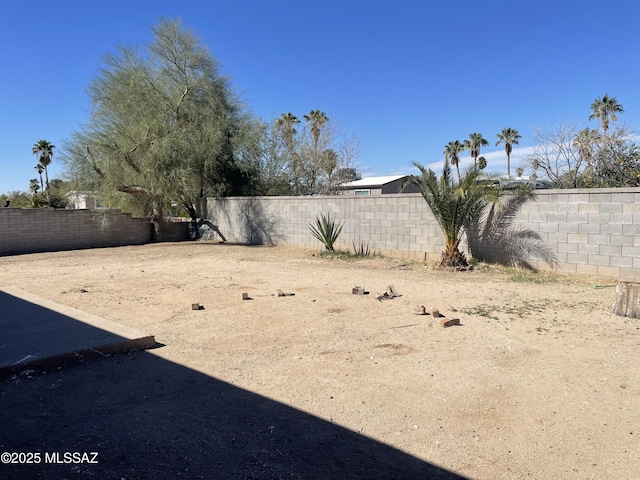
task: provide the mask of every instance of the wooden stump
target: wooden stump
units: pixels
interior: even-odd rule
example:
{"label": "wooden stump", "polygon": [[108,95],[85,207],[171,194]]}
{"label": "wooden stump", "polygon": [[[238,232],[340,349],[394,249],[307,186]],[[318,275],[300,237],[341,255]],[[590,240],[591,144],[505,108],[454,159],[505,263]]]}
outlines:
{"label": "wooden stump", "polygon": [[621,316],[635,318],[640,318],[640,283],[634,282],[626,282],[618,281],[616,287],[616,299],[612,309],[614,314]]}

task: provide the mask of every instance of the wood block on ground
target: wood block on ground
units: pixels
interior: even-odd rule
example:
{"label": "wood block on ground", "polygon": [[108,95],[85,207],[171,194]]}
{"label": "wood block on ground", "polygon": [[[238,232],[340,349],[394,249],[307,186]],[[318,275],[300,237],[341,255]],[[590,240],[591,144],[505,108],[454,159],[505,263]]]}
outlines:
{"label": "wood block on ground", "polygon": [[245,300],[249,300],[250,298],[248,294],[249,293],[243,292],[242,295],[242,299]]}
{"label": "wood block on ground", "polygon": [[284,291],[280,289],[277,289],[276,292],[276,296],[279,297],[284,297],[285,295]]}
{"label": "wood block on ground", "polygon": [[460,325],[460,320],[457,318],[453,318],[451,319],[444,317],[440,320],[440,325],[444,328],[450,327],[456,325]]}
{"label": "wood block on ground", "polygon": [[618,281],[616,287],[616,298],[612,309],[613,313],[619,316],[634,318],[640,318],[640,283],[636,282],[632,282]]}
{"label": "wood block on ground", "polygon": [[199,303],[193,303],[191,308],[193,309],[191,310],[200,310],[200,307]]}
{"label": "wood block on ground", "polygon": [[365,292],[364,287],[357,287],[357,286],[352,288],[352,294],[363,295],[364,295]]}
{"label": "wood block on ground", "polygon": [[438,309],[436,308],[432,308],[431,313],[431,315],[435,318],[436,318],[440,317],[440,313]]}

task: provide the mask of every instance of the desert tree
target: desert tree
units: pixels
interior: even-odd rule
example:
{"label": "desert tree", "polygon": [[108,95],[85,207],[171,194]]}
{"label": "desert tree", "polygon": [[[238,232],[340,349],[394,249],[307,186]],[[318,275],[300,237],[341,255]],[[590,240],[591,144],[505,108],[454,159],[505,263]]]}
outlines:
{"label": "desert tree", "polygon": [[483,146],[488,146],[489,142],[479,133],[472,133],[469,135],[469,139],[464,140],[464,149],[469,151],[471,156],[474,161],[474,166],[478,166],[478,158],[480,154],[480,151]]}
{"label": "desert tree", "polygon": [[48,173],[48,166],[52,163],[53,153],[53,149],[57,148],[47,140],[41,139],[33,145],[32,149],[32,153],[36,156],[38,160],[38,164],[44,169],[46,182],[45,185],[45,191],[48,202],[50,198],[50,193]]}
{"label": "desert tree", "polygon": [[318,108],[303,116],[305,124],[301,132],[289,127],[297,124],[291,122],[291,118],[298,119],[292,114],[284,114],[275,120],[275,131],[286,146],[288,151],[288,169],[292,193],[296,195],[323,194],[335,193],[336,186],[343,181],[342,172],[353,168],[360,151],[360,136],[349,132],[335,120],[330,118]]}
{"label": "desert tree", "polygon": [[485,157],[482,156],[478,158],[478,167],[480,170],[484,170],[487,166],[487,161]]}
{"label": "desert tree", "polygon": [[127,194],[134,204],[151,214],[157,239],[162,237],[164,206],[171,201],[180,202],[192,217],[204,214],[198,211],[207,195],[241,194],[251,177],[251,170],[236,157],[238,133],[244,120],[241,102],[233,92],[228,78],[220,73],[218,62],[192,32],[183,28],[177,20],[163,20],[152,28],[153,41],[144,48],[121,48],[104,56],[98,73],[88,87],[92,108],[89,122],[72,136],[65,148],[67,175],[94,190],[117,198],[116,193]]}
{"label": "desert tree", "polygon": [[517,145],[522,137],[516,129],[510,128],[504,128],[501,132],[496,135],[498,139],[495,145],[497,146],[504,143],[504,149],[507,156],[507,172],[508,178],[510,178],[511,154],[513,150],[513,145]]}
{"label": "desert tree", "polygon": [[532,131],[534,142],[533,151],[523,159],[523,164],[534,172],[542,172],[541,178],[547,180],[556,188],[576,188],[582,185],[580,179],[586,163],[580,155],[580,150],[574,147],[574,143],[578,130],[565,122],[561,121],[546,128],[533,127]]}
{"label": "desert tree", "polygon": [[611,97],[606,94],[602,97],[598,97],[591,105],[592,114],[590,115],[589,120],[600,119],[603,136],[606,137],[610,121],[617,121],[617,114],[624,112],[623,107],[617,101],[615,97]]}

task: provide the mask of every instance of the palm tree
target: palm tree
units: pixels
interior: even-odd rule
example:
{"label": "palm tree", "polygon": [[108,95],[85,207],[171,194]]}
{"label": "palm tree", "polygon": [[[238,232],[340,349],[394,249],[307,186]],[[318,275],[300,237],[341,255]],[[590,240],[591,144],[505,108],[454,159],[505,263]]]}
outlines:
{"label": "palm tree", "polygon": [[38,172],[40,180],[40,190],[44,190],[44,186],[42,176],[43,170],[44,172],[44,167],[39,163],[33,168]]}
{"label": "palm tree", "polygon": [[478,167],[480,170],[484,170],[487,166],[487,161],[485,157],[479,157],[478,160]]}
{"label": "palm tree", "polygon": [[36,155],[38,159],[39,163],[44,169],[45,173],[47,202],[50,203],[50,189],[48,175],[48,166],[52,163],[53,149],[56,147],[49,142],[49,141],[41,139],[32,147],[32,153]]}
{"label": "palm tree", "polygon": [[598,143],[599,137],[597,130],[588,128],[579,131],[576,135],[573,142],[573,147],[576,148],[580,156],[587,164],[587,171],[592,173],[593,169],[592,161],[594,157],[594,146]]}
{"label": "palm tree", "polygon": [[594,118],[600,119],[604,137],[606,138],[610,120],[615,122],[617,119],[617,113],[623,113],[624,111],[621,105],[617,101],[615,97],[609,97],[607,93],[601,98],[597,98],[591,105],[592,114],[590,115],[589,120],[596,119]]}
{"label": "palm tree", "polygon": [[466,171],[463,177],[456,183],[452,177],[449,162],[445,161],[442,176],[438,179],[433,171],[416,162],[412,164],[422,172],[420,176],[409,176],[403,185],[403,189],[409,184],[416,185],[427,203],[441,228],[445,238],[445,250],[442,254],[440,266],[448,268],[466,267],[468,264],[465,256],[459,249],[460,243],[467,226],[472,219],[479,216],[487,202],[497,199],[499,193],[498,188],[489,181],[480,181],[481,171],[474,167]]}
{"label": "palm tree", "polygon": [[524,185],[512,190],[507,191],[501,190],[498,194],[498,199],[484,206],[480,215],[470,217],[470,221],[466,228],[468,246],[473,257],[481,261],[495,263],[507,266],[515,266],[535,270],[534,266],[529,262],[532,257],[540,259],[552,266],[556,264],[557,260],[552,252],[541,244],[542,239],[538,233],[527,229],[521,230],[514,228],[513,223],[522,205],[535,200],[535,196],[532,186]]}
{"label": "palm tree", "polygon": [[516,168],[516,174],[517,178],[521,178],[524,172],[524,168],[523,167],[520,167]]}
{"label": "palm tree", "polygon": [[489,142],[479,133],[472,133],[469,135],[469,139],[464,141],[464,148],[470,152],[470,156],[474,159],[474,165],[477,166],[477,160],[479,156],[481,147],[484,146],[488,146]]}
{"label": "palm tree", "polygon": [[293,153],[293,139],[297,131],[294,126],[301,122],[296,116],[291,113],[282,113],[280,117],[275,122],[277,129],[278,127],[281,131],[284,139],[288,149],[291,154]]}
{"label": "palm tree", "polygon": [[39,189],[40,189],[40,185],[38,181],[38,179],[31,179],[29,182],[29,191],[33,194],[37,194]]}
{"label": "palm tree", "polygon": [[455,166],[457,171],[458,179],[460,182],[459,157],[459,153],[464,150],[464,145],[457,140],[451,141],[445,145],[445,149],[443,153],[445,156],[445,163],[447,162]]}
{"label": "palm tree", "polygon": [[317,152],[318,143],[321,132],[322,127],[329,119],[325,113],[318,109],[316,110],[312,110],[308,115],[304,115],[304,119],[310,126],[310,130],[313,140],[313,146],[314,152]]}
{"label": "palm tree", "polygon": [[512,146],[518,144],[520,139],[522,138],[518,131],[512,128],[504,128],[501,133],[497,134],[498,141],[496,142],[496,146],[501,145],[499,144],[504,143],[504,149],[507,156],[507,164],[508,176],[510,179],[510,156],[513,150]]}

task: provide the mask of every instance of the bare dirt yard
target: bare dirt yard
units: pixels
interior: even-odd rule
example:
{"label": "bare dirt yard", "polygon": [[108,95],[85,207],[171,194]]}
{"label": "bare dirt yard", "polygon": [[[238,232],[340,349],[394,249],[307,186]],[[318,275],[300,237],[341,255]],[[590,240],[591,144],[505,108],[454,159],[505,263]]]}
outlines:
{"label": "bare dirt yard", "polygon": [[[168,478],[326,478],[551,479],[640,479],[640,321],[612,315],[616,280],[558,275],[482,267],[470,272],[444,272],[401,260],[373,257],[352,261],[322,257],[316,252],[286,247],[255,247],[199,242],[24,255],[0,258],[0,286],[14,285],[43,297],[152,334],[161,346],[152,350],[88,360],[47,372],[33,372],[0,382],[0,450],[54,452],[97,452],[99,464],[0,465],[0,478],[109,478],[130,480]],[[432,316],[413,313],[417,306],[436,307],[447,317],[459,318],[462,325],[443,329]],[[380,301],[374,298],[391,284],[401,296]],[[354,285],[365,287],[369,295],[352,295]],[[291,295],[276,297],[277,288]],[[204,308],[192,311],[193,302]]]}

